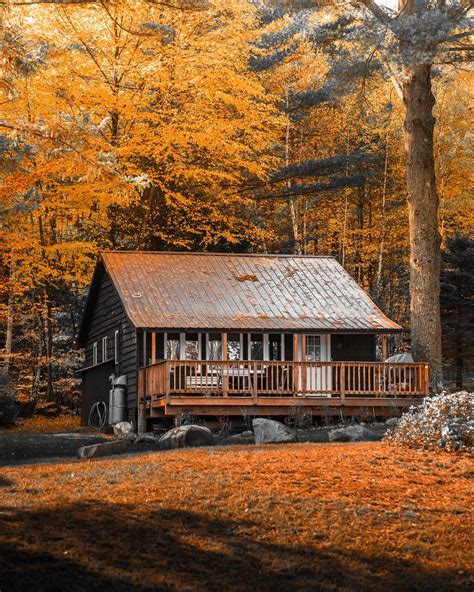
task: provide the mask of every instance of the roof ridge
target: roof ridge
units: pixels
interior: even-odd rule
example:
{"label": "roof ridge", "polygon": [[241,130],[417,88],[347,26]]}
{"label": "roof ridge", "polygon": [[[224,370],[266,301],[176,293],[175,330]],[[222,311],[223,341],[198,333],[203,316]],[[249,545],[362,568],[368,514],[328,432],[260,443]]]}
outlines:
{"label": "roof ridge", "polygon": [[327,259],[332,259],[336,260],[336,257],[329,255],[307,255],[297,254],[275,253],[237,253],[215,252],[183,251],[155,251],[133,250],[103,250],[98,252],[100,255],[107,254],[126,254],[124,255],[137,254],[164,255],[178,255],[182,256],[187,255],[210,256],[241,257],[271,257],[294,258],[308,258],[312,259],[316,258]]}

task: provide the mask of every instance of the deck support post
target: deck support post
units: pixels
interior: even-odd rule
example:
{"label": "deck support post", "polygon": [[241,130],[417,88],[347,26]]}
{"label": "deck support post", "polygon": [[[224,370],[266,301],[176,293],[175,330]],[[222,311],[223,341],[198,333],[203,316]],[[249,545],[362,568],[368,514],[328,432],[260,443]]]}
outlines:
{"label": "deck support post", "polygon": [[146,430],[146,413],[144,405],[139,405],[138,409],[137,426],[137,433],[138,435],[142,435]]}

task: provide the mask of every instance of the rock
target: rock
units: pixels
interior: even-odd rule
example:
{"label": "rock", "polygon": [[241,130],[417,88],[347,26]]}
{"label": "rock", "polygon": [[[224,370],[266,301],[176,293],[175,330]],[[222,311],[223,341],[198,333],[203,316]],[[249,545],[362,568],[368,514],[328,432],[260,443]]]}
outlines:
{"label": "rock", "polygon": [[376,441],[380,440],[382,436],[360,425],[355,425],[331,430],[328,435],[330,442],[351,442],[372,441]]}
{"label": "rock", "polygon": [[[235,434],[228,437],[225,443],[236,445],[240,444],[244,445],[251,444],[255,443],[255,438],[253,432],[245,432],[240,434]],[[249,435],[244,436],[245,433]]]}
{"label": "rock", "polygon": [[385,425],[391,427],[392,427],[396,426],[399,422],[399,418],[394,417],[386,420]]}
{"label": "rock", "polygon": [[296,442],[297,438],[296,432],[285,425],[277,421],[261,418],[257,418],[253,420],[253,427],[255,435],[255,440],[256,444],[273,443]]}
{"label": "rock", "polygon": [[145,433],[141,435],[134,439],[134,443],[136,444],[143,443],[158,443],[159,441],[159,436],[157,436],[153,433]]}
{"label": "rock", "polygon": [[123,421],[114,425],[113,428],[114,433],[118,439],[130,439],[130,437],[133,433],[133,426],[129,422]]}
{"label": "rock", "polygon": [[77,453],[78,459],[90,459],[128,452],[132,443],[126,440],[118,440],[116,441],[101,443],[82,447],[78,449]]}
{"label": "rock", "polygon": [[185,425],[174,428],[163,434],[159,440],[160,449],[164,450],[188,447],[213,446],[215,442],[213,434],[208,428],[196,425]]}
{"label": "rock", "polygon": [[254,433],[250,430],[246,430],[248,431],[243,431],[240,435],[243,437],[253,437],[254,435]]}

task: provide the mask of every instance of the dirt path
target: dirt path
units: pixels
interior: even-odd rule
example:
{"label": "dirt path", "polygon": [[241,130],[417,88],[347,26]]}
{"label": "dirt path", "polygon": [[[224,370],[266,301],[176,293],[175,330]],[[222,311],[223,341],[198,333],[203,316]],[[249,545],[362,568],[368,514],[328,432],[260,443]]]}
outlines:
{"label": "dirt path", "polygon": [[5,431],[0,433],[0,466],[20,464],[40,460],[55,458],[71,458],[75,457],[77,449],[82,446],[103,442],[107,440],[105,436],[101,434],[86,432],[38,433],[22,433]]}

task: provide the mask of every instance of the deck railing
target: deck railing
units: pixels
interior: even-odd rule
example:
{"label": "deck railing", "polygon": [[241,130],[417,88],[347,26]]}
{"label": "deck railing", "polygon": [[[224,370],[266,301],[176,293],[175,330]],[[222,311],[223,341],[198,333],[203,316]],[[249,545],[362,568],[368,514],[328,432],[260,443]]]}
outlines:
{"label": "deck railing", "polygon": [[361,396],[383,397],[388,396],[406,397],[427,395],[429,383],[427,364],[421,363],[342,362],[236,361],[176,360],[160,362],[141,369],[139,373],[139,396],[142,400],[151,397],[194,395],[271,397],[312,396],[338,396],[342,397]]}

